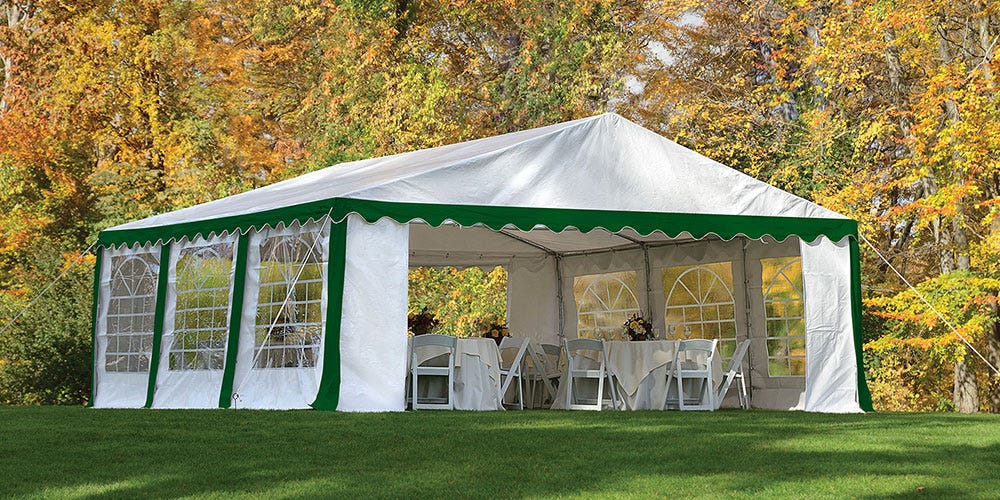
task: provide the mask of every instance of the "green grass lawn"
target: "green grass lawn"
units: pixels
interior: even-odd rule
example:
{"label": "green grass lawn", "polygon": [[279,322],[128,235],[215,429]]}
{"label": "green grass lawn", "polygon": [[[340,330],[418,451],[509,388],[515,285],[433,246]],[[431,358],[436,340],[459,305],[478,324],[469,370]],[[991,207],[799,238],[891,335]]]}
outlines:
{"label": "green grass lawn", "polygon": [[383,414],[351,414],[306,411],[182,410],[99,410],[70,407],[1,407],[0,412],[0,495],[7,497],[126,497],[229,496],[278,497],[849,497],[1000,497],[1000,417],[994,415],[916,414],[821,415],[796,412],[735,411],[699,412],[414,412]]}

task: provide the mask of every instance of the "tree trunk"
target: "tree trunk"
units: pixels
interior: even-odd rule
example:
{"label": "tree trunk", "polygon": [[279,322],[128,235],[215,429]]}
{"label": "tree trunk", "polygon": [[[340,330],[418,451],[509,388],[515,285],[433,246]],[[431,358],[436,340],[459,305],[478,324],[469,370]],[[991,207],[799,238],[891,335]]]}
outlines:
{"label": "tree trunk", "polygon": [[[949,224],[940,224],[941,237],[939,248],[942,274],[955,270],[966,271],[971,270],[971,265],[966,224],[966,200],[962,197],[956,201],[956,211]],[[958,352],[963,360],[956,363],[954,373],[953,401],[956,411],[963,413],[973,413],[979,410],[978,386],[969,355],[969,350],[963,345]],[[949,29],[948,19],[945,13],[941,13],[937,30],[938,55],[942,65],[952,64],[954,59],[952,43],[946,35]],[[949,95],[944,101],[944,120],[947,126],[957,126],[962,119],[958,105]],[[952,150],[952,164],[956,185],[964,185],[966,172],[965,159],[953,145]],[[946,93],[950,94],[952,88],[945,88]],[[969,36],[958,38],[968,40]],[[967,24],[962,29],[967,29]]]}
{"label": "tree trunk", "polygon": [[[0,13],[5,18],[6,30],[12,30],[17,28],[29,17],[32,10],[32,6],[30,2],[16,2],[5,0],[0,0]],[[0,42],[0,59],[3,63],[3,78],[0,87],[0,115],[9,109],[10,103],[10,96],[11,80],[14,68],[13,63],[13,58],[3,50],[5,46]]]}
{"label": "tree trunk", "polygon": [[[956,363],[955,368],[953,400],[956,411],[963,413],[976,413],[979,408],[978,387],[972,367],[964,360]],[[964,346],[962,350],[968,352]]]}
{"label": "tree trunk", "polygon": [[[994,321],[992,327],[989,331],[987,341],[987,356],[991,363],[996,367],[1000,367],[1000,303],[994,302],[991,308]],[[992,382],[989,396],[990,400],[990,413],[1000,413],[1000,374],[992,374],[991,378]],[[994,291],[993,295],[1000,295],[1000,291]]]}

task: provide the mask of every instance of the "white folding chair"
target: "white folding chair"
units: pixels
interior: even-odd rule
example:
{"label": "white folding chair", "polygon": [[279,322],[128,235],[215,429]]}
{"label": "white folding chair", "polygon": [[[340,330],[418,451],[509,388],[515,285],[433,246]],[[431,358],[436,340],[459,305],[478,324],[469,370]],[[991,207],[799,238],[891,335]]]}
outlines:
{"label": "white folding chair", "polygon": [[[676,381],[677,406],[681,410],[714,410],[716,395],[713,383],[712,364],[716,351],[717,339],[692,339],[677,341],[673,361],[668,376],[668,395],[671,382]],[[689,381],[688,385],[693,386],[697,395],[693,398],[685,394],[684,387],[685,380]]]}
{"label": "white folding chair", "polygon": [[563,361],[563,356],[564,350],[559,345],[551,344],[540,344],[545,358],[546,368],[546,377],[553,389],[551,394],[554,399],[555,394],[555,388],[557,388],[562,375]]}
{"label": "white folding chair", "polygon": [[[457,342],[457,337],[433,334],[416,335],[412,339],[411,366],[411,396],[413,409],[454,409],[454,360]],[[422,403],[418,389],[418,381],[421,376],[428,377],[445,378],[446,388],[444,398],[428,395]],[[431,356],[425,358],[422,365],[417,352],[425,349],[434,349]],[[448,362],[444,365],[438,364],[446,353]],[[440,352],[442,347],[447,352]]]}
{"label": "white folding chair", "polygon": [[[528,338],[523,338],[503,337],[499,346],[501,367],[500,367],[501,383],[499,397],[502,405],[507,405],[504,401],[506,394],[512,383],[516,378],[517,404],[518,409],[523,410],[524,402],[522,387],[523,377],[523,367],[524,357],[528,347]],[[506,362],[506,358],[511,360],[509,364]],[[511,351],[515,352],[511,357]]]}
{"label": "white folding chair", "polygon": [[[612,409],[618,410],[618,406],[615,386],[612,375],[607,369],[607,357],[604,340],[586,339],[565,340],[564,345],[567,361],[566,394],[565,409],[601,410],[604,403],[604,392],[605,382],[607,380]],[[577,379],[597,379],[596,395],[591,404],[590,399],[574,396],[574,387],[577,383]],[[592,364],[593,358],[588,359],[581,351],[588,351],[597,356],[598,369],[588,368],[585,365]]]}
{"label": "white folding chair", "polygon": [[[524,369],[522,375],[527,396],[527,407],[532,408],[544,405],[555,392],[548,377],[550,370],[547,357],[537,349],[529,342],[524,361]],[[541,398],[537,397],[539,384],[544,389],[540,392]]]}
{"label": "white folding chair", "polygon": [[749,400],[746,388],[743,367],[743,361],[749,348],[750,340],[746,339],[739,344],[736,349],[723,376],[723,380],[717,395],[715,403],[715,409],[720,408],[724,398],[732,383],[737,379],[739,380],[738,392],[739,402],[742,409],[749,409]]}

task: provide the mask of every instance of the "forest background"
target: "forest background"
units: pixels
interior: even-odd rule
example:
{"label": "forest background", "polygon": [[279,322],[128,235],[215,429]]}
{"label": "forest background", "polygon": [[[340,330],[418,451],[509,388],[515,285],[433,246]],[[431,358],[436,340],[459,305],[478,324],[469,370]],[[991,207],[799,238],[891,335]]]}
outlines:
{"label": "forest background", "polygon": [[[1000,34],[1000,3],[956,0],[859,0],[848,2],[805,0],[636,1],[558,0],[0,0],[0,325],[0,402],[7,404],[81,404],[89,395],[93,256],[87,250],[100,230],[120,223],[238,193],[336,163],[474,139],[612,111],[725,164],[858,220],[862,234],[994,365],[1000,365],[1000,106],[994,62]],[[866,370],[877,410],[1000,411],[1000,379],[862,243]],[[433,299],[454,328],[496,318],[496,300],[460,303],[463,296],[503,290],[503,275],[443,270],[422,275],[420,283],[441,282],[458,295]],[[63,278],[20,317],[16,316],[60,274]]]}

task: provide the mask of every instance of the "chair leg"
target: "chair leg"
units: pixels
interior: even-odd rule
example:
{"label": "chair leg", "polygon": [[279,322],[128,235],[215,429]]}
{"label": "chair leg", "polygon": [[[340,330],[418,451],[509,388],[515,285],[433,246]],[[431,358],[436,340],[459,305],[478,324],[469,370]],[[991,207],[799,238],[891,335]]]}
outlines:
{"label": "chair leg", "polygon": [[572,385],[573,378],[571,370],[567,375],[566,390],[566,397],[565,404],[564,408],[570,409],[572,405],[572,395],[573,383]]}
{"label": "chair leg", "polygon": [[749,397],[746,389],[745,380],[741,374],[740,379],[740,384],[741,406],[745,409],[749,409]]}
{"label": "chair leg", "polygon": [[518,376],[518,383],[517,387],[518,395],[518,404],[519,410],[524,410],[524,397],[522,389],[522,383],[523,381],[519,373]]}
{"label": "chair leg", "polygon": [[683,411],[686,410],[684,401],[683,382],[683,377],[678,373],[675,378],[677,387],[678,404],[679,410]]}
{"label": "chair leg", "polygon": [[605,377],[600,377],[598,380],[598,388],[596,396],[596,410],[601,411],[603,406],[603,402],[604,382]]}
{"label": "chair leg", "polygon": [[418,409],[418,402],[419,398],[417,390],[418,385],[417,382],[418,377],[417,377],[416,373],[411,373],[411,409],[415,410]]}
{"label": "chair leg", "polygon": [[618,398],[619,394],[617,390],[616,385],[613,378],[609,372],[607,378],[611,394],[612,406],[613,410],[618,410],[619,408],[618,404],[619,402]]}
{"label": "chair leg", "polygon": [[714,389],[714,381],[710,378],[706,380],[706,391],[708,396],[709,402],[709,411],[714,411],[716,408],[716,392]]}

